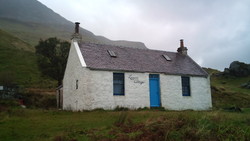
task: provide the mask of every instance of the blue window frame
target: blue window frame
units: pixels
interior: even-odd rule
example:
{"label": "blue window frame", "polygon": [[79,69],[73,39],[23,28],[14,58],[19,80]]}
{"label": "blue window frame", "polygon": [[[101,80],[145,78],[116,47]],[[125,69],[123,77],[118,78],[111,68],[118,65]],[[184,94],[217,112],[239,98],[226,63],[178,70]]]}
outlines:
{"label": "blue window frame", "polygon": [[113,95],[125,95],[124,90],[124,73],[113,73]]}
{"label": "blue window frame", "polygon": [[187,77],[182,76],[181,78],[182,82],[182,95],[185,96],[190,96],[191,95],[190,92],[190,79],[191,78]]}

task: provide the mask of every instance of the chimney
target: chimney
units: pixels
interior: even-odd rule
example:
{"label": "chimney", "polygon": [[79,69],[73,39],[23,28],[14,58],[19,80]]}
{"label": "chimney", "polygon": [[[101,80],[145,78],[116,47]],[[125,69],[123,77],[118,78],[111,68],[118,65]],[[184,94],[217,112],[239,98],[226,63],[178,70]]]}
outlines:
{"label": "chimney", "polygon": [[70,39],[75,40],[79,42],[80,42],[82,38],[81,34],[79,32],[80,25],[79,27],[80,23],[79,22],[75,22],[75,33],[72,34],[72,38]]}
{"label": "chimney", "polygon": [[187,55],[187,49],[188,51],[187,47],[184,47],[184,41],[182,38],[180,41],[180,46],[177,51],[179,53],[185,55]]}
{"label": "chimney", "polygon": [[79,22],[75,22],[75,33],[78,34],[79,34],[79,25],[80,23]]}

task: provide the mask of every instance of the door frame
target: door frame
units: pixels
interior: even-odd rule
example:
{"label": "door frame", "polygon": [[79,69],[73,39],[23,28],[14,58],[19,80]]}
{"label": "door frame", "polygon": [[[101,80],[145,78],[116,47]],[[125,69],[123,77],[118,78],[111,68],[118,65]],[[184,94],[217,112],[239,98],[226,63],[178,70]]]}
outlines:
{"label": "door frame", "polygon": [[[149,74],[149,95],[150,107],[161,107],[161,98],[160,83],[160,75],[158,74]],[[151,90],[151,80],[157,80],[158,84],[156,90],[158,89],[158,100],[157,100],[159,104],[160,105],[151,105],[151,95],[152,97],[151,93],[152,95]]]}

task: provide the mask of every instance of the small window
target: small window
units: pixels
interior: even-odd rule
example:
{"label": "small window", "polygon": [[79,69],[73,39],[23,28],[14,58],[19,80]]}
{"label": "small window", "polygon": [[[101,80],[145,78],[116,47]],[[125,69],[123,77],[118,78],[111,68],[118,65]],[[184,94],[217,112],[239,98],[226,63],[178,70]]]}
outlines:
{"label": "small window", "polygon": [[76,89],[78,89],[78,80],[76,80]]}
{"label": "small window", "polygon": [[124,73],[113,73],[113,95],[125,95],[124,90]]}
{"label": "small window", "polygon": [[164,54],[165,55],[161,55],[168,61],[171,61],[171,59],[168,55]]}
{"label": "small window", "polygon": [[117,57],[115,53],[116,52],[110,51],[112,50],[107,50],[110,56],[113,57]]}
{"label": "small window", "polygon": [[188,77],[181,76],[183,77],[181,77],[182,81],[182,95],[185,96],[190,96],[191,95],[190,92],[190,78]]}

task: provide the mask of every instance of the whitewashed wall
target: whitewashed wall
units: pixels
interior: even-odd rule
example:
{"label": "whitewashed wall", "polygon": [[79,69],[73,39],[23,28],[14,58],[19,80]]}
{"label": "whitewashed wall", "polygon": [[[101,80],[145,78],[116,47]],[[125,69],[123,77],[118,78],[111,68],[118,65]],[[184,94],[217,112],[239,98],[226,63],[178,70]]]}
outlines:
{"label": "whitewashed wall", "polygon": [[[73,82],[73,84],[64,82],[64,109],[76,111],[80,110],[91,110],[99,108],[108,109],[113,109],[117,107],[126,107],[131,109],[135,109],[139,108],[148,107],[150,106],[149,99],[149,87],[148,74],[144,73],[125,73],[125,96],[117,95],[113,95],[113,72],[109,71],[102,71],[90,70],[87,68],[82,68],[83,71],[79,71],[84,79],[78,79],[78,89],[75,89],[75,81],[77,77],[73,75],[67,79],[65,76],[65,81]],[[67,83],[70,87],[65,86]]]}
{"label": "whitewashed wall", "polygon": [[[150,107],[149,90],[149,73],[139,73],[125,72],[125,96],[113,96],[113,71],[91,70],[87,68],[83,58],[79,53],[79,49],[78,44],[72,43],[68,61],[63,82],[63,109],[68,110],[78,111],[85,110],[92,110],[98,108],[109,109],[113,109],[117,107],[128,107],[126,108],[134,109],[146,107]],[[182,96],[181,77],[182,76],[160,74],[160,87],[161,95],[160,93],[162,107],[172,110],[183,110],[187,109],[202,110],[206,110],[212,107],[211,100],[210,83],[209,78],[199,77],[190,77],[191,92],[191,96]],[[76,89],[76,80],[78,80],[78,89]]]}
{"label": "whitewashed wall", "polygon": [[[93,99],[92,105],[88,110],[94,109],[96,108],[113,109],[117,107],[126,107],[131,109],[135,109],[141,107],[149,107],[149,96],[148,81],[149,80],[145,79],[147,75],[143,73],[125,73],[125,94],[124,96],[118,95],[113,95],[113,72],[109,71],[101,71],[89,70],[88,80],[89,80],[87,85],[88,88],[86,93],[88,93],[92,95],[94,100]],[[139,78],[140,83],[134,81],[136,80],[131,80],[132,76],[134,79]]]}
{"label": "whitewashed wall", "polygon": [[[91,95],[86,95],[85,91],[87,90],[87,84],[86,86],[85,76],[88,75],[86,70],[85,69],[86,65],[83,59],[84,58],[78,59],[83,56],[81,56],[77,42],[72,41],[68,59],[63,81],[63,109],[66,110],[72,110],[76,111],[80,108],[85,109],[87,109],[90,104],[92,100],[92,99]],[[80,86],[79,89],[76,89],[76,80],[78,80],[78,86]]]}
{"label": "whitewashed wall", "polygon": [[184,110],[188,109],[199,110],[207,110],[211,108],[212,107],[211,98],[210,84],[210,80],[209,78],[201,77],[197,77],[191,76],[190,78],[190,82],[191,96],[182,96],[181,76],[169,75],[160,75],[161,83],[160,81],[161,89],[161,93],[162,107],[165,107],[166,109],[175,110]]}

